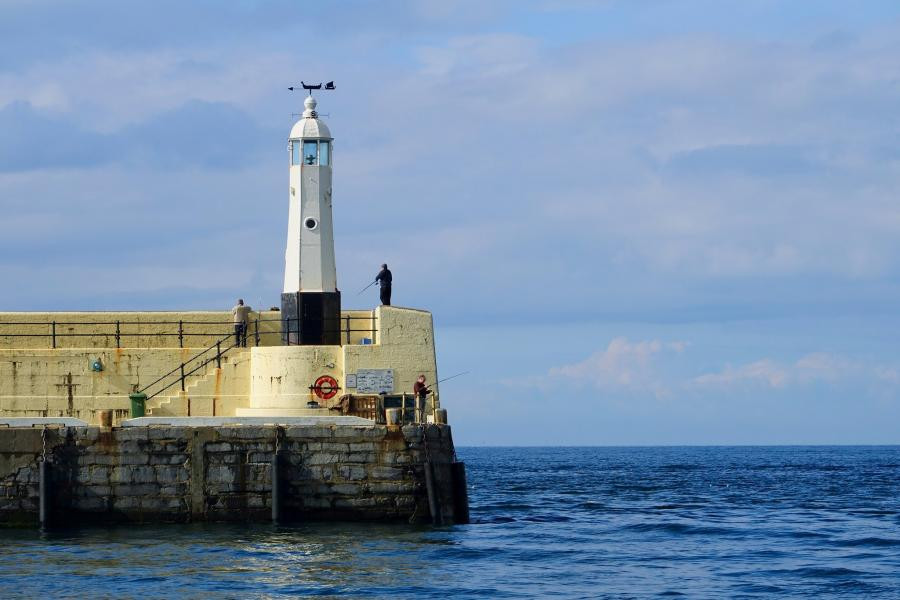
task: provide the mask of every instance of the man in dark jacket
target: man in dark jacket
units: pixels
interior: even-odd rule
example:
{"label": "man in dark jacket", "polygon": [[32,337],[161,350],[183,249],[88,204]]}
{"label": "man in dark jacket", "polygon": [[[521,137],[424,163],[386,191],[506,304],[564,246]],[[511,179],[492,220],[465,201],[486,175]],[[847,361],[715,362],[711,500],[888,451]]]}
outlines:
{"label": "man in dark jacket", "polygon": [[381,271],[376,276],[375,281],[379,283],[380,287],[380,299],[382,304],[386,306],[390,306],[391,295],[392,275],[386,264],[381,264]]}

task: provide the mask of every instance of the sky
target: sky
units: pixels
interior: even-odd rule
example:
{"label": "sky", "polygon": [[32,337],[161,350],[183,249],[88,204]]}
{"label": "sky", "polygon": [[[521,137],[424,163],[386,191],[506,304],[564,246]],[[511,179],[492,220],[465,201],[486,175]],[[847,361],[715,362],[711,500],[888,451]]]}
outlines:
{"label": "sky", "polygon": [[398,0],[303,3],[284,0],[196,1],[0,0],[0,279],[5,283],[0,310],[140,310],[228,308],[239,295],[258,308],[280,304],[288,200],[286,138],[304,97],[286,89],[302,81],[336,81],[337,91],[318,94],[319,109],[335,137],[333,195],[338,276],[346,308],[371,308],[378,291],[356,296],[385,261],[394,273],[394,304],[433,311],[440,376],[470,371],[440,387],[459,445],[900,444],[900,5],[893,1],[719,0]]}

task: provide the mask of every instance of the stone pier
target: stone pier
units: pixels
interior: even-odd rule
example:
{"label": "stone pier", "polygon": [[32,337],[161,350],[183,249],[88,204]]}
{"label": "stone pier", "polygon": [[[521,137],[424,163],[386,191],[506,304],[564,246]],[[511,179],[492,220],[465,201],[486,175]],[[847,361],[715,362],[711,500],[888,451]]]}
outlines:
{"label": "stone pier", "polygon": [[50,499],[52,523],[70,525],[91,522],[264,521],[271,519],[273,453],[279,449],[283,515],[286,520],[398,520],[427,522],[431,520],[424,473],[426,457],[433,465],[444,523],[455,522],[451,467],[454,451],[449,425],[411,425],[400,428],[375,425],[224,426],[183,426],[14,428],[0,429],[0,522],[8,524],[36,524],[39,499],[39,462],[45,455],[51,466],[52,480]]}

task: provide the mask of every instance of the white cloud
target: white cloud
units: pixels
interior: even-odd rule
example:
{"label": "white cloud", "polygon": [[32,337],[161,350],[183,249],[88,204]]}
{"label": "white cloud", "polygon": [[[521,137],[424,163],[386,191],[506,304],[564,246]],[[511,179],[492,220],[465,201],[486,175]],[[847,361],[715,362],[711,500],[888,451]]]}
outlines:
{"label": "white cloud", "polygon": [[767,358],[737,366],[728,365],[720,371],[701,375],[694,378],[691,383],[695,387],[705,388],[753,385],[776,389],[822,382],[833,384],[843,381],[856,379],[871,381],[875,380],[893,384],[900,383],[900,370],[897,366],[887,365],[871,365],[865,362],[827,352],[818,352],[805,355],[792,363],[783,363]]}
{"label": "white cloud", "polygon": [[663,390],[658,381],[658,376],[654,362],[659,355],[666,353],[682,353],[688,344],[682,341],[666,342],[655,340],[632,342],[622,336],[612,340],[605,350],[596,352],[583,361],[550,369],[549,376],[555,378],[565,378],[578,382],[591,384],[599,388],[616,387],[636,389],[653,389],[660,394]]}
{"label": "white cloud", "polygon": [[701,386],[729,386],[741,382],[758,382],[773,388],[780,388],[785,386],[789,378],[788,370],[769,359],[764,359],[736,367],[728,366],[720,372],[701,375],[694,379],[694,383]]}

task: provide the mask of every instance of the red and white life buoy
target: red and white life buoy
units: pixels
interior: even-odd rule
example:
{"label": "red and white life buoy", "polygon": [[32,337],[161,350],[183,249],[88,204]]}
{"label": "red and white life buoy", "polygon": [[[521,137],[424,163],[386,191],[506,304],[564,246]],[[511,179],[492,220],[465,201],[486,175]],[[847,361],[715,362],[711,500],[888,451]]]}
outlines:
{"label": "red and white life buoy", "polygon": [[322,375],[316,379],[315,383],[311,387],[312,391],[322,400],[327,400],[333,398],[338,392],[340,388],[336,379],[329,375]]}

